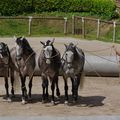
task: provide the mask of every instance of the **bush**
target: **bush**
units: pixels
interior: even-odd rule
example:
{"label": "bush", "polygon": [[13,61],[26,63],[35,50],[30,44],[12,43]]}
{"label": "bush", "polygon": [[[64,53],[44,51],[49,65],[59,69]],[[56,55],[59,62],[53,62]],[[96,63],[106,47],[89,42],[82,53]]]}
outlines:
{"label": "bush", "polygon": [[116,7],[115,4],[115,0],[0,0],[0,14],[3,15],[17,15],[25,13],[38,12],[36,13],[47,12],[52,12],[56,11],[65,12],[89,12],[96,15],[96,14],[102,16],[111,17],[113,14]]}
{"label": "bush", "polygon": [[112,17],[113,14],[116,8],[115,1],[116,0],[92,0],[93,4],[92,5],[91,12],[95,14],[105,16]]}
{"label": "bush", "polygon": [[31,4],[30,0],[1,0],[0,3],[0,14],[2,15],[9,16],[13,15],[17,15],[25,13],[29,13],[32,12],[33,9],[31,9]]}
{"label": "bush", "polygon": [[38,13],[47,11],[49,12],[54,11],[69,12],[90,12],[90,13],[104,16],[108,17],[112,17],[114,11],[116,7],[115,2],[115,0],[36,0],[35,11]]}

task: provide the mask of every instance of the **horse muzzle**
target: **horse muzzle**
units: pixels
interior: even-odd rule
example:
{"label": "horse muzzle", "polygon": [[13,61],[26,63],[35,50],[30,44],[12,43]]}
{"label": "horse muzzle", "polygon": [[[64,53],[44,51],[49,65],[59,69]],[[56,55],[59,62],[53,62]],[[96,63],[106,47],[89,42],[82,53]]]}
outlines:
{"label": "horse muzzle", "polygon": [[7,65],[9,62],[9,58],[4,58],[2,59],[3,63]]}
{"label": "horse muzzle", "polygon": [[17,56],[16,55],[16,60],[20,61],[22,58],[23,57]]}
{"label": "horse muzzle", "polygon": [[70,69],[72,68],[72,64],[68,64],[67,66],[69,70]]}
{"label": "horse muzzle", "polygon": [[74,69],[72,68],[71,69],[67,69],[65,72],[68,76],[69,74],[69,76],[74,74]]}
{"label": "horse muzzle", "polygon": [[50,59],[46,59],[46,63],[49,64],[51,63]]}

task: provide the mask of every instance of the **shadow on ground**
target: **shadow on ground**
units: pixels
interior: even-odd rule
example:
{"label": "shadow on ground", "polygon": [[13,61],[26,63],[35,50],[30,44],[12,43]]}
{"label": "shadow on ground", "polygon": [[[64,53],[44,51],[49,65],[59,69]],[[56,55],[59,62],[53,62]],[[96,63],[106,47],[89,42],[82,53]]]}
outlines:
{"label": "shadow on ground", "polygon": [[[71,106],[84,107],[88,106],[88,107],[103,106],[104,105],[103,102],[106,97],[102,96],[89,96],[87,97],[88,96],[84,97],[79,96],[78,99],[79,100],[75,103],[73,103],[73,100],[71,94],[69,97],[69,104],[67,105]],[[33,104],[38,102],[42,102],[42,95],[40,94],[33,94],[32,97],[32,99],[28,100],[28,104],[29,103]],[[13,98],[12,96],[12,101],[15,102],[21,102],[21,96],[22,95],[19,94],[15,95]],[[64,96],[60,96],[59,100],[58,98],[55,98],[56,104],[56,105],[60,104],[64,104]],[[51,98],[51,95],[48,100],[47,99],[46,103],[49,103]],[[0,98],[1,96],[4,100],[5,99],[7,98],[3,95],[0,95]]]}

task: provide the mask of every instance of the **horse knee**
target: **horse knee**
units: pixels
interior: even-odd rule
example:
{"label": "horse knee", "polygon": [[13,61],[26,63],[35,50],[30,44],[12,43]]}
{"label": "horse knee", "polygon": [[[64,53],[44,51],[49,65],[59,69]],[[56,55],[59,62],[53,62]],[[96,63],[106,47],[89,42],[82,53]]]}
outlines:
{"label": "horse knee", "polygon": [[51,87],[52,92],[55,88],[55,85],[53,83],[51,86]]}
{"label": "horse knee", "polygon": [[5,88],[8,89],[9,85],[8,87],[8,83],[5,83]]}
{"label": "horse knee", "polygon": [[46,88],[44,87],[46,86],[44,82],[42,84],[42,88]]}
{"label": "horse knee", "polygon": [[33,87],[32,86],[32,83],[29,83],[29,88]]}
{"label": "horse knee", "polygon": [[68,86],[66,84],[64,87],[65,90],[68,90]]}

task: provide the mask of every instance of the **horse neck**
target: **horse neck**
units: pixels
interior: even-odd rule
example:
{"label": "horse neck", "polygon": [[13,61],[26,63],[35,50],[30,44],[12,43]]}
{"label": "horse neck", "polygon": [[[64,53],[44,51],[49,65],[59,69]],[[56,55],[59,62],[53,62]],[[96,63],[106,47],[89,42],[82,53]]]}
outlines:
{"label": "horse neck", "polygon": [[79,59],[78,58],[79,56],[77,51],[75,49],[74,55],[74,59],[75,61]]}
{"label": "horse neck", "polygon": [[55,56],[57,53],[56,49],[53,47],[53,51],[52,56]]}
{"label": "horse neck", "polygon": [[26,49],[24,52],[23,57],[24,60],[29,59],[30,56],[31,58],[34,53],[33,49],[32,51],[31,49],[30,51]]}

